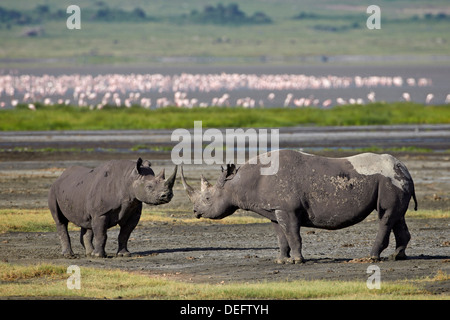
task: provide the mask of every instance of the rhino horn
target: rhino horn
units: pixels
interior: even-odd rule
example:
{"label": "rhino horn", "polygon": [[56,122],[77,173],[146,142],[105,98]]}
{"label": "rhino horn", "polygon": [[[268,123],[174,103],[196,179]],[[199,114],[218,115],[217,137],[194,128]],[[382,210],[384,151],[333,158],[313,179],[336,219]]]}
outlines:
{"label": "rhino horn", "polygon": [[173,186],[175,181],[177,170],[177,166],[175,166],[174,172],[172,174],[165,182],[165,185],[169,187],[171,189]]}
{"label": "rhino horn", "polygon": [[156,176],[156,179],[165,179],[165,169],[163,168],[160,173]]}
{"label": "rhino horn", "polygon": [[181,179],[184,187],[187,192],[189,198],[191,199],[195,192],[193,188],[187,184],[187,183],[184,177],[183,167],[181,165]]}

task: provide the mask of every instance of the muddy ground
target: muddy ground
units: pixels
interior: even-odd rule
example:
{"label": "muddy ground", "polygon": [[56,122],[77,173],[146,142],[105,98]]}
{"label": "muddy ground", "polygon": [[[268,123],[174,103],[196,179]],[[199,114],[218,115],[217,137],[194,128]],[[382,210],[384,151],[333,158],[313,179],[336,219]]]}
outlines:
{"label": "muddy ground", "polygon": [[[133,255],[127,258],[114,257],[117,246],[118,228],[109,229],[106,250],[109,256],[104,259],[85,257],[79,241],[79,232],[71,232],[72,243],[77,259],[61,258],[59,241],[55,232],[21,233],[0,233],[0,260],[12,263],[34,264],[38,262],[108,268],[135,271],[186,281],[217,283],[235,281],[248,282],[305,279],[356,280],[367,281],[367,267],[372,263],[351,261],[368,256],[377,231],[376,215],[372,214],[362,223],[342,230],[332,231],[307,228],[302,228],[303,254],[307,261],[299,265],[278,265],[274,263],[278,248],[276,236],[270,222],[262,224],[228,225],[203,223],[185,224],[183,218],[192,217],[190,205],[178,177],[171,203],[158,207],[158,212],[167,208],[173,221],[140,224],[130,237],[129,248]],[[125,158],[134,159],[137,154],[105,153],[56,152],[44,155],[2,153],[0,165],[0,208],[46,208],[48,189],[65,168],[77,164],[93,167],[105,159]],[[450,219],[415,219],[406,217],[412,238],[407,251],[409,259],[405,261],[390,261],[386,259],[394,250],[395,242],[391,234],[391,244],[383,253],[383,261],[376,263],[381,269],[381,280],[412,279],[435,276],[441,270],[450,274]],[[396,156],[407,165],[414,179],[420,209],[450,209],[450,158],[449,154],[432,152],[427,154],[400,154]],[[212,182],[217,178],[219,166],[189,166],[185,167],[185,174],[194,187],[199,185],[199,177],[201,172]],[[140,156],[151,159],[156,171],[164,167],[168,173],[174,168],[166,156],[154,154]],[[437,294],[450,293],[450,281],[424,282],[428,290]]]}

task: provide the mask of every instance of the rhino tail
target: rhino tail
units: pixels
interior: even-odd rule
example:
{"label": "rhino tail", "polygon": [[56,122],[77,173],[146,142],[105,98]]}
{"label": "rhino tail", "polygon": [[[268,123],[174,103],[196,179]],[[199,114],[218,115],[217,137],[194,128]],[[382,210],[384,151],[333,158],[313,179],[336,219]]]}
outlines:
{"label": "rhino tail", "polygon": [[413,189],[412,196],[415,203],[415,205],[414,210],[417,211],[418,207],[417,197],[416,199],[416,197],[414,187]]}

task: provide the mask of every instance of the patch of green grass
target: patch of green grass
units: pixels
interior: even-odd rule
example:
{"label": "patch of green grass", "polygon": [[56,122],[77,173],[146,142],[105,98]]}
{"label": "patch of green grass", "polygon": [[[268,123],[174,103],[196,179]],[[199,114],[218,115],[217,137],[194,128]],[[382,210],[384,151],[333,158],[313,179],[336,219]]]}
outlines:
{"label": "patch of green grass", "polygon": [[429,219],[450,218],[450,212],[447,210],[437,209],[439,210],[420,210],[416,211],[412,210],[408,210],[406,214],[406,219],[410,218]]}
{"label": "patch of green grass", "polygon": [[[44,264],[29,266],[21,266],[0,262],[0,297],[12,296],[27,297],[70,297],[103,298],[111,299],[118,298],[133,299],[137,298],[150,299],[337,299],[425,299],[436,298],[445,299],[447,295],[439,296],[433,296],[418,286],[419,281],[383,281],[380,290],[368,290],[365,281],[336,281],[318,280],[308,281],[304,280],[273,282],[202,284],[188,283],[179,281],[168,280],[162,277],[116,270],[80,267],[81,290],[68,290],[67,285],[67,279],[69,275],[65,273],[66,267],[58,265]],[[427,281],[442,281],[443,278],[448,279],[447,275],[442,272],[437,276]]]}
{"label": "patch of green grass", "polygon": [[[0,233],[9,232],[55,232],[56,228],[49,209],[0,209]],[[243,214],[235,214],[224,219],[220,220],[201,219],[181,217],[175,214],[180,210],[167,209],[163,211],[157,211],[148,209],[144,209],[139,222],[140,227],[148,223],[156,223],[191,224],[241,224],[264,223],[269,223],[269,219],[250,216]],[[406,218],[425,218],[429,219],[450,218],[450,212],[442,210],[420,210],[416,211],[410,210],[406,213]],[[69,231],[78,231],[80,228],[69,222]]]}
{"label": "patch of green grass", "polygon": [[56,231],[55,223],[48,209],[0,209],[0,233],[9,232],[52,232]]}
{"label": "patch of green grass", "polygon": [[120,129],[158,129],[193,128],[194,121],[201,119],[203,128],[241,127],[284,127],[304,125],[331,126],[362,125],[424,124],[435,124],[450,123],[450,108],[444,105],[438,106],[427,106],[415,103],[405,103],[374,103],[366,105],[352,105],[335,107],[330,109],[306,108],[297,109],[289,108],[248,109],[240,108],[221,108],[217,107],[205,108],[183,109],[173,107],[154,110],[147,110],[139,107],[125,108],[107,108],[103,110],[89,110],[85,108],[62,106],[50,106],[40,107],[35,111],[19,108],[12,110],[1,110],[0,131],[55,130],[97,130]]}
{"label": "patch of green grass", "polygon": [[158,146],[143,144],[138,144],[133,146],[129,149],[132,151],[148,150],[164,152],[162,151],[170,151],[174,148],[171,146]]}
{"label": "patch of green grass", "polygon": [[[0,209],[0,233],[9,232],[55,232],[56,228],[55,223],[48,209]],[[188,224],[240,224],[263,223],[269,223],[268,219],[241,215],[237,214],[222,220],[215,220],[178,217],[175,215],[178,210],[171,210],[159,211],[144,209],[139,222],[140,226],[150,223],[165,223]],[[79,227],[69,222],[69,231],[78,231]]]}

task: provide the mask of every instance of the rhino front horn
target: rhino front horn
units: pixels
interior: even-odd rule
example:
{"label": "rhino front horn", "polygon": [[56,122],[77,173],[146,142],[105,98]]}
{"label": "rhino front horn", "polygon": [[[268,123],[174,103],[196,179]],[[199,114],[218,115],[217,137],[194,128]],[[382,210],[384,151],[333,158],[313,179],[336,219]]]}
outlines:
{"label": "rhino front horn", "polygon": [[181,179],[184,187],[187,192],[189,198],[191,199],[195,191],[194,190],[191,186],[188,185],[184,177],[183,167],[181,165]]}
{"label": "rhino front horn", "polygon": [[165,182],[166,187],[167,186],[171,189],[173,186],[174,185],[177,171],[177,166],[175,166],[174,172],[172,174]]}

